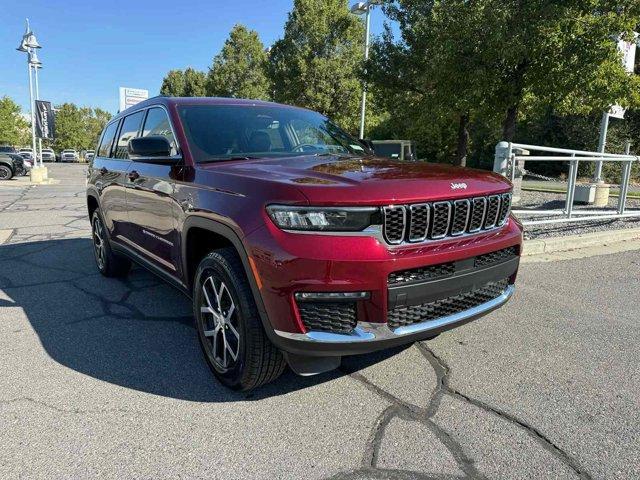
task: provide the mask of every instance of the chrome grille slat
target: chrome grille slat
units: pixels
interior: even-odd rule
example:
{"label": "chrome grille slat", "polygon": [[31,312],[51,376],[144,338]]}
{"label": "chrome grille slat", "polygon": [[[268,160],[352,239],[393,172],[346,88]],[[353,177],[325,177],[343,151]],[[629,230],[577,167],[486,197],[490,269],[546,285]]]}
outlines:
{"label": "chrome grille slat", "polygon": [[429,204],[415,204],[409,206],[410,217],[409,222],[410,223],[409,230],[409,234],[408,238],[410,242],[418,242],[426,239],[428,232],[430,217],[430,210],[431,208]]}
{"label": "chrome grille slat", "polygon": [[483,227],[485,229],[492,228],[496,226],[497,221],[500,208],[500,195],[493,195],[488,197],[487,202],[488,202],[485,219]]}
{"label": "chrome grille slat", "polygon": [[448,233],[451,220],[451,203],[447,201],[442,202],[437,202],[433,203],[433,220],[430,232],[430,238],[435,239],[444,238]]}
{"label": "chrome grille slat", "polygon": [[505,193],[486,196],[408,205],[391,205],[382,207],[383,219],[383,232],[384,240],[391,245],[399,245],[406,242],[414,243],[440,239],[478,233],[504,226],[508,220],[511,206],[511,193]]}
{"label": "chrome grille slat", "polygon": [[468,230],[469,233],[474,233],[480,231],[482,228],[485,217],[486,211],[487,201],[485,197],[477,197],[472,199],[472,212]]}
{"label": "chrome grille slat", "polygon": [[403,206],[389,206],[383,208],[384,218],[384,236],[387,242],[391,244],[400,244],[404,240],[407,221],[406,214],[406,208]]}
{"label": "chrome grille slat", "polygon": [[470,202],[467,198],[462,200],[457,200],[453,202],[454,208],[453,218],[451,224],[451,235],[456,236],[464,234],[467,228],[470,212]]}
{"label": "chrome grille slat", "polygon": [[512,194],[508,193],[501,196],[501,203],[497,226],[501,226],[505,224],[508,217],[511,205],[511,195]]}

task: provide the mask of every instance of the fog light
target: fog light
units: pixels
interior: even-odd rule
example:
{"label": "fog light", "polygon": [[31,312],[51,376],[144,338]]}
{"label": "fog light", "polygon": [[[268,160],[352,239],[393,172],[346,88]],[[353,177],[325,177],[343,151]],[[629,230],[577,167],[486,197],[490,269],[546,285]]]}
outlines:
{"label": "fog light", "polygon": [[366,299],[370,298],[370,292],[361,292],[299,292],[295,294],[296,300],[303,301],[316,301],[320,300],[335,301],[352,301]]}

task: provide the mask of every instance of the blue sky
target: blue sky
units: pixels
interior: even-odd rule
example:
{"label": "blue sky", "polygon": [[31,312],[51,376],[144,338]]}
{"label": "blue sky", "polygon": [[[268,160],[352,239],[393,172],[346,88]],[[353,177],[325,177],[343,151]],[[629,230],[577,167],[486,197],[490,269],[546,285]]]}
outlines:
{"label": "blue sky", "polygon": [[[26,55],[15,50],[24,32],[24,21],[27,16],[42,48],[37,54],[45,66],[40,72],[40,97],[53,103],[72,102],[79,105],[101,107],[115,114],[118,108],[118,86],[149,89],[150,95],[157,95],[164,74],[170,69],[192,67],[206,71],[234,24],[242,23],[257,31],[266,46],[281,37],[287,16],[293,4],[293,0],[221,0],[170,2],[163,0],[94,1],[64,0],[31,1],[27,0],[0,0],[0,96],[9,95],[26,110],[29,103]],[[378,7],[372,13],[372,33],[381,33],[385,16]]]}

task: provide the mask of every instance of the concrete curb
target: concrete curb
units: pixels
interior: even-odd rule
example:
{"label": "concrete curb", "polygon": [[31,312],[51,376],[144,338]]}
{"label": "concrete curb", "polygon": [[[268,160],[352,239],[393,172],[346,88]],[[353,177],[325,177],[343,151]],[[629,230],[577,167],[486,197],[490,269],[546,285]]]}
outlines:
{"label": "concrete curb", "polygon": [[622,242],[630,240],[640,239],[640,228],[622,229],[610,231],[606,231],[559,237],[525,240],[522,255],[527,256],[538,255],[548,253],[561,252],[590,247],[604,246],[613,243]]}

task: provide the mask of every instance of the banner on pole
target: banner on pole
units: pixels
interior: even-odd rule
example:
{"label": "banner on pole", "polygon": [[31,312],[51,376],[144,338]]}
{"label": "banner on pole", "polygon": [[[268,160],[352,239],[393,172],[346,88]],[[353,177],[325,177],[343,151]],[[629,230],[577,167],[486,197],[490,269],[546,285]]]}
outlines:
{"label": "banner on pole", "polygon": [[35,120],[35,136],[42,139],[53,139],[55,136],[55,119],[53,110],[50,101],[35,100],[36,111]]}

